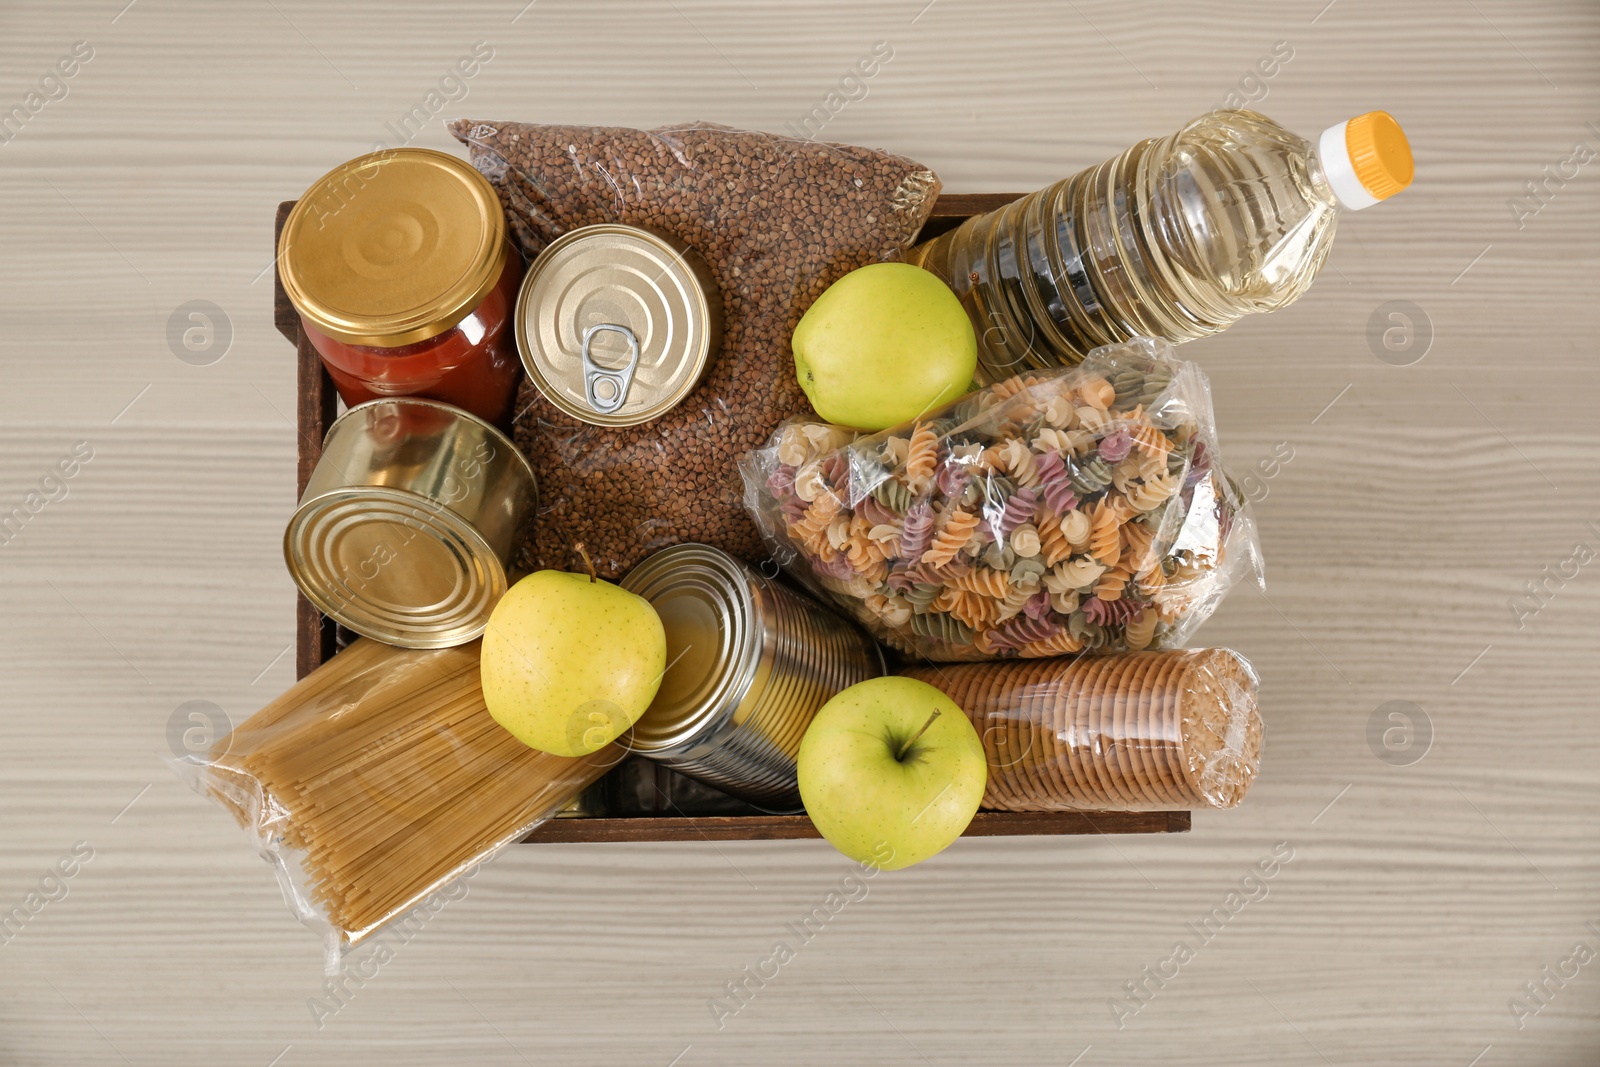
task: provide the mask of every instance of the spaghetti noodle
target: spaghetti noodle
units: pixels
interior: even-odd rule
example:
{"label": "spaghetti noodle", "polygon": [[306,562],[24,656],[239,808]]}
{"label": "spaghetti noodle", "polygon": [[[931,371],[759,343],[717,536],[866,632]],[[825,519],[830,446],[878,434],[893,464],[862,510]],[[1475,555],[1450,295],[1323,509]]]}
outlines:
{"label": "spaghetti noodle", "polygon": [[199,773],[198,787],[227,807],[273,860],[302,918],[322,918],[348,943],[355,942],[547,818],[619,760],[624,751],[616,744],[579,759],[551,755],[525,747],[493,720],[485,707],[479,681],[479,642],[442,650],[405,650],[360,639],[217,742]]}

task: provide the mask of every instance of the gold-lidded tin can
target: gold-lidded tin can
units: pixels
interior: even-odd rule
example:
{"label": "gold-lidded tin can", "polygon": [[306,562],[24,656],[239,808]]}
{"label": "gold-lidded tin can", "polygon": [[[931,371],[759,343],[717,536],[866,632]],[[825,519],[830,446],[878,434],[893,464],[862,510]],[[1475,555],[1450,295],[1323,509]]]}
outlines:
{"label": "gold-lidded tin can", "polygon": [[301,591],[321,611],[362,636],[407,648],[443,648],[465,643],[482,635],[493,607],[508,587],[507,567],[536,504],[536,480],[530,464],[508,437],[490,424],[448,404],[418,398],[374,400],[351,408],[328,429],[322,454],[283,536],[286,565]]}
{"label": "gold-lidded tin can", "polygon": [[564,413],[590,424],[615,427],[636,425],[663,415],[693,390],[721,342],[722,317],[721,295],[702,257],[683,241],[646,229],[622,224],[598,224],[574,229],[550,244],[535,260],[523,281],[515,317],[518,347],[529,378],[544,397]]}
{"label": "gold-lidded tin can", "polygon": [[769,810],[798,810],[800,803],[795,764],[802,738],[818,708],[843,688],[886,673],[883,657],[875,642],[851,623],[804,596],[766,578],[723,551],[701,544],[681,544],[654,554],[632,570],[620,585],[652,602],[666,631],[668,666],[653,704],[632,727],[630,750]]}

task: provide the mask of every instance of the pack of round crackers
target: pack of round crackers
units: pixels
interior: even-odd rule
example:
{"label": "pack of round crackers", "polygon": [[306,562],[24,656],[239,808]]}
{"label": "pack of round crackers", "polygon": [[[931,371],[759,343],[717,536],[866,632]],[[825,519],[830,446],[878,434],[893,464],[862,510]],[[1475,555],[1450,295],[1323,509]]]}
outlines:
{"label": "pack of round crackers", "polygon": [[983,808],[1011,811],[1106,810],[1166,810],[1234,807],[1241,801],[1259,770],[1263,726],[1257,706],[1259,679],[1246,659],[1226,648],[1127,652],[1113,655],[916,667],[902,672],[939,688],[966,712],[982,738],[990,770]]}

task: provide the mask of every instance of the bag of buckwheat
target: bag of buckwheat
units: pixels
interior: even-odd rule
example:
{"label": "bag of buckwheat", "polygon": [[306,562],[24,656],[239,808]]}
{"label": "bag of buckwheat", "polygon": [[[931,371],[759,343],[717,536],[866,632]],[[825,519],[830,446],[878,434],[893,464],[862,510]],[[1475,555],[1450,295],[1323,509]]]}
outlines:
{"label": "bag of buckwheat", "polygon": [[899,259],[927,218],[940,186],[934,173],[922,165],[893,153],[697,123],[652,130],[458,120],[449,127],[499,193],[513,239],[529,262],[554,239],[577,227],[609,221],[643,227],[687,243],[705,260],[720,290],[724,313],[722,345],[698,384],[677,407],[649,423],[622,428],[589,425],[562,412],[523,382],[514,437],[540,473],[540,507],[534,531],[520,561],[525,568],[566,567],[575,541],[586,543],[603,575],[614,578],[660,547],[687,541],[708,543],[755,563],[765,558],[759,535],[744,510],[736,457],[760,445],[781,421],[811,410],[795,378],[789,338],[801,315],[834,280],[867,263]]}

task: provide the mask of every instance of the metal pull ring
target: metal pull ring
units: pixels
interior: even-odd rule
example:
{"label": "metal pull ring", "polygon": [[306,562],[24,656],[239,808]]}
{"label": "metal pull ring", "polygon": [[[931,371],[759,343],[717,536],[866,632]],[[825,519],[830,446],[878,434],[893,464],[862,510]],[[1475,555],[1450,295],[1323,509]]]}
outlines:
{"label": "metal pull ring", "polygon": [[[611,323],[599,323],[586,328],[582,336],[581,353],[586,399],[592,409],[603,414],[614,413],[624,405],[641,355],[638,340],[632,329],[624,325]],[[592,338],[601,331],[617,332],[627,338],[630,350],[629,362],[621,369],[613,369],[602,367],[595,363],[591,355]],[[611,396],[602,396],[598,390],[603,385],[609,385]]]}

